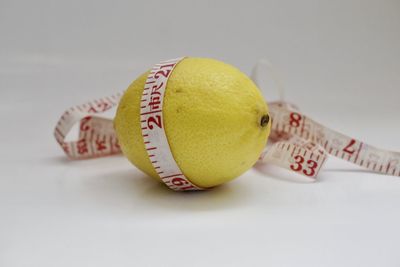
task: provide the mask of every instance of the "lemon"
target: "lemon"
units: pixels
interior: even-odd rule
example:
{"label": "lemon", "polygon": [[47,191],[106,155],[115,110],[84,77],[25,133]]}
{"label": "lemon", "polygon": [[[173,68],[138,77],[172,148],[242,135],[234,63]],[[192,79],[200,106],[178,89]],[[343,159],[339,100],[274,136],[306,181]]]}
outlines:
{"label": "lemon", "polygon": [[[205,188],[212,187],[229,181],[240,175],[253,166],[266,144],[270,129],[270,124],[268,114],[268,108],[260,92],[254,83],[244,74],[233,66],[213,59],[201,58],[185,58],[177,64],[170,77],[166,88],[163,108],[164,128],[173,157],[183,173],[193,184]],[[125,156],[138,168],[150,176],[160,180],[149,159],[142,138],[140,119],[140,102],[148,72],[136,79],[125,92],[119,104],[114,123],[121,148]]]}

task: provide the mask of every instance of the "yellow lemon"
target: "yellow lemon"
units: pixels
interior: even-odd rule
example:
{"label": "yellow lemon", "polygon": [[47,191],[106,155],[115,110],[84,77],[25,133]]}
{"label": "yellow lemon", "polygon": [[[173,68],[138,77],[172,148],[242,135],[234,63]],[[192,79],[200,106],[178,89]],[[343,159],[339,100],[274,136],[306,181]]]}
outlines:
{"label": "yellow lemon", "polygon": [[[244,74],[235,67],[216,60],[204,58],[185,58],[177,64],[168,81],[165,93],[163,111],[163,118],[164,128],[173,157],[183,173],[193,184],[203,188],[212,187],[229,181],[240,175],[253,166],[266,144],[270,129],[270,125],[267,106],[260,92],[254,83]],[[125,156],[138,168],[150,176],[160,180],[150,161],[143,142],[140,119],[140,103],[148,72],[136,79],[127,89],[120,102],[114,122],[115,127],[121,148]]]}

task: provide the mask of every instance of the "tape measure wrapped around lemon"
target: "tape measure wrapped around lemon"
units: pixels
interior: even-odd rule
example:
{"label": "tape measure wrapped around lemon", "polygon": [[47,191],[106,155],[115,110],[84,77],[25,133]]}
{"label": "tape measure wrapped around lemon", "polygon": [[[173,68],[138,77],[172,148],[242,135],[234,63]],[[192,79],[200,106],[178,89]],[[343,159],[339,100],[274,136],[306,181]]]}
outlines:
{"label": "tape measure wrapped around lemon", "polygon": [[[260,92],[251,79],[235,67],[214,59],[200,58],[184,58],[178,62],[168,78],[165,90],[162,109],[163,120],[160,124],[164,131],[173,157],[183,175],[192,183],[201,188],[207,188],[216,186],[236,178],[253,166],[259,157],[266,144],[270,129],[268,108]],[[160,180],[163,175],[158,173],[146,149],[141,120],[141,114],[142,98],[149,72],[146,72],[134,81],[125,92],[119,104],[114,123],[120,146],[125,156],[138,168],[150,176]],[[157,91],[151,89],[148,93],[158,97]],[[159,87],[156,85],[150,85],[149,89]]]}
{"label": "tape measure wrapped around lemon", "polygon": [[[177,191],[202,190],[222,184],[236,178],[254,165],[257,160],[277,165],[293,172],[310,178],[314,181],[329,154],[378,173],[389,175],[400,176],[400,153],[377,148],[328,128],[300,113],[296,107],[283,101],[270,102],[268,107],[255,83],[235,67],[213,59],[185,57],[161,62],[135,80],[124,93],[103,98],[72,107],[64,112],[57,124],[54,133],[56,140],[71,159],[79,159],[105,156],[121,152],[138,168],[150,176],[161,181],[170,188]],[[66,137],[76,122],[80,123],[78,140],[67,142]],[[117,105],[118,109],[114,121],[97,115]],[[268,136],[270,146],[266,147]]]}

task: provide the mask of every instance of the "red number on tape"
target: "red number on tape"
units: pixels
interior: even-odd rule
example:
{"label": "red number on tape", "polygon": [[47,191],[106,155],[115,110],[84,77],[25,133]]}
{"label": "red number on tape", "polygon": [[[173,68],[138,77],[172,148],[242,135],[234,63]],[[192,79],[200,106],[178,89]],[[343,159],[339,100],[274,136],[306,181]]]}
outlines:
{"label": "red number on tape", "polygon": [[304,162],[304,158],[300,155],[296,155],[294,158],[297,165],[298,166],[292,165],[294,164],[290,165],[290,168],[294,171],[301,171],[302,169],[302,163]]}
{"label": "red number on tape", "polygon": [[300,122],[302,118],[302,117],[299,113],[295,112],[291,112],[290,115],[290,125],[294,127],[298,127],[300,126]]}
{"label": "red number on tape", "polygon": [[307,164],[307,169],[303,169],[304,157],[300,155],[296,155],[295,157],[294,155],[295,163],[295,164],[290,165],[290,168],[294,171],[298,172],[302,171],[305,175],[311,177],[315,175],[315,171],[318,166],[318,164],[316,161],[312,160],[311,159],[306,162]]}
{"label": "red number on tape", "polygon": [[147,121],[147,122],[149,129],[153,129],[155,127],[152,125],[155,125],[159,127],[160,128],[162,128],[161,117],[160,115],[155,115],[157,116],[150,116]]}
{"label": "red number on tape", "polygon": [[161,94],[158,90],[165,84],[162,82],[158,85],[156,85],[152,86],[151,95],[158,94],[156,95],[161,95]]}
{"label": "red number on tape", "polygon": [[100,152],[107,149],[106,142],[103,138],[103,140],[99,139],[98,138],[95,142],[96,146],[96,150]]}
{"label": "red number on tape", "polygon": [[92,117],[89,116],[84,118],[81,121],[80,130],[82,131],[86,131],[90,130],[90,127],[87,125],[89,121],[90,121]]}
{"label": "red number on tape", "polygon": [[[189,184],[189,182],[182,178],[176,177],[171,180],[171,183],[176,186],[179,186],[181,190],[185,190],[194,189],[195,187],[193,185]],[[181,187],[181,186],[185,186],[186,187]]]}
{"label": "red number on tape", "polygon": [[310,176],[311,177],[315,175],[315,170],[318,166],[318,163],[316,161],[312,160],[308,160],[307,162],[308,166],[308,169],[304,169],[303,172],[306,176]]}
{"label": "red number on tape", "polygon": [[177,177],[175,179],[174,177],[171,181],[171,183],[177,186],[180,186],[188,184],[188,183],[185,179]]}
{"label": "red number on tape", "polygon": [[89,151],[88,152],[88,147],[85,139],[82,139],[77,142],[77,150],[78,154],[83,155],[88,153]]}
{"label": "red number on tape", "polygon": [[343,151],[352,155],[355,151],[356,150],[352,147],[356,142],[356,140],[352,139],[351,139],[349,143],[343,150]]}
{"label": "red number on tape", "polygon": [[171,70],[160,70],[155,73],[154,78],[158,79],[160,76],[161,75],[165,77],[166,78],[168,78],[169,74],[170,74]]}

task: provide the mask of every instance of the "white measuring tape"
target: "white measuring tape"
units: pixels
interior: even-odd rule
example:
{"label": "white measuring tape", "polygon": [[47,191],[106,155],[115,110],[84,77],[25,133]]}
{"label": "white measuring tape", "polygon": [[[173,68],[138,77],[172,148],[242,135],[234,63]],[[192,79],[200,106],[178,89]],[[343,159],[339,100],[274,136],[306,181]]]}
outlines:
{"label": "white measuring tape", "polygon": [[[380,149],[325,127],[299,112],[294,106],[285,102],[270,102],[269,107],[272,124],[269,145],[260,156],[260,161],[272,163],[310,178],[315,179],[329,154],[368,169],[374,172],[396,176],[400,176],[400,153]],[[179,58],[161,62],[153,67],[147,78],[141,101],[141,125],[144,144],[153,166],[163,182],[172,189],[177,191],[198,190],[203,190],[192,183],[186,178],[173,158],[164,129],[162,108],[164,95],[168,80],[175,67],[184,58]],[[103,118],[97,115],[117,106],[122,94],[120,93],[115,95],[88,102],[71,108],[64,112],[57,124],[54,132],[55,138],[69,158],[76,159],[99,157],[116,154],[121,152],[111,119]],[[79,131],[78,140],[72,141],[66,141],[66,136],[76,123],[79,123]]]}
{"label": "white measuring tape", "polygon": [[154,66],[148,75],[142,95],[141,104],[141,124],[142,134],[146,150],[153,166],[155,170],[163,182],[172,189],[177,191],[194,190],[201,190],[201,188],[194,185],[185,177],[175,161],[170,149],[164,128],[163,119],[163,100],[168,80],[174,68],[183,58],[178,58],[172,60],[164,61]]}

